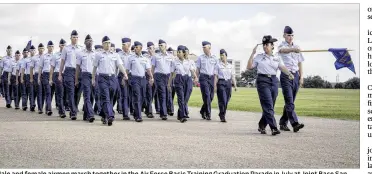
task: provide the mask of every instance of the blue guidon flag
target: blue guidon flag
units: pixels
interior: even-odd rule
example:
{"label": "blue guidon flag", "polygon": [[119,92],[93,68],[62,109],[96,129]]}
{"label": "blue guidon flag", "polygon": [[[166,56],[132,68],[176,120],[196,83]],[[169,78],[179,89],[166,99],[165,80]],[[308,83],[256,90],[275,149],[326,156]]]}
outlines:
{"label": "blue guidon flag", "polygon": [[30,51],[31,46],[32,44],[32,40],[29,40],[26,46],[26,50],[29,51]]}
{"label": "blue guidon flag", "polygon": [[356,75],[354,65],[350,55],[347,49],[345,48],[331,48],[327,50],[330,52],[332,52],[332,53],[336,59],[335,63],[334,63],[336,70],[338,70],[342,68],[346,67]]}

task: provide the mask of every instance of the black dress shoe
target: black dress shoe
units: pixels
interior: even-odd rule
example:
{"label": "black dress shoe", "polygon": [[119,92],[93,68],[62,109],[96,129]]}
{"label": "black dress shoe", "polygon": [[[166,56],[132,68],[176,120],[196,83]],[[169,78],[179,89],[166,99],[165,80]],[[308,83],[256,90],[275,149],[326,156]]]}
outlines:
{"label": "black dress shoe", "polygon": [[296,132],[297,132],[304,127],[304,124],[300,123],[302,124],[297,124],[294,126],[293,127],[293,131]]}
{"label": "black dress shoe", "polygon": [[54,113],[52,111],[48,111],[47,114],[49,116],[50,116]]}
{"label": "black dress shoe", "polygon": [[11,108],[11,105],[10,104],[6,104],[6,108]]}
{"label": "black dress shoe", "polygon": [[200,113],[202,118],[205,119],[206,119],[206,117],[204,113]]}
{"label": "black dress shoe", "polygon": [[93,123],[95,119],[94,117],[90,117],[88,121],[91,123]]}
{"label": "black dress shoe", "polygon": [[286,131],[290,131],[290,129],[286,126],[288,125],[280,125],[280,130]]}
{"label": "black dress shoe", "polygon": [[111,117],[108,119],[108,124],[107,122],[108,126],[112,126],[114,119],[115,118]]}
{"label": "black dress shoe", "polygon": [[211,117],[207,115],[206,118],[206,120],[211,120]]}
{"label": "black dress shoe", "polygon": [[175,114],[172,112],[168,112],[168,115],[173,116]]}
{"label": "black dress shoe", "polygon": [[87,121],[87,117],[83,117],[83,121]]}
{"label": "black dress shoe", "polygon": [[154,118],[154,115],[153,117],[152,113],[146,115],[148,116],[146,117],[150,118]]}
{"label": "black dress shoe", "polygon": [[130,117],[126,116],[125,117],[124,115],[123,120],[130,120]]}
{"label": "black dress shoe", "polygon": [[186,122],[188,120],[185,118],[181,118],[180,121],[182,123]]}
{"label": "black dress shoe", "polygon": [[60,117],[61,118],[65,118],[67,116],[65,114],[61,114]]}
{"label": "black dress shoe", "polygon": [[31,107],[30,110],[31,112],[35,112],[35,107]]}
{"label": "black dress shoe", "polygon": [[71,120],[76,120],[78,118],[75,116],[71,116]]}
{"label": "black dress shoe", "polygon": [[225,118],[221,118],[221,122],[226,122],[226,119]]}
{"label": "black dress shoe", "polygon": [[281,133],[280,132],[278,129],[277,129],[272,129],[272,135],[274,136]]}
{"label": "black dress shoe", "polygon": [[15,107],[15,110],[19,110],[20,108],[19,107]]}
{"label": "black dress shoe", "polygon": [[140,118],[134,120],[137,122],[141,122],[144,121]]}
{"label": "black dress shoe", "polygon": [[188,115],[184,117],[186,118],[191,118],[188,116]]}
{"label": "black dress shoe", "polygon": [[262,134],[266,134],[266,130],[262,128],[258,128],[258,131]]}
{"label": "black dress shoe", "polygon": [[37,112],[40,114],[41,114],[44,112],[42,111]]}
{"label": "black dress shoe", "polygon": [[167,117],[165,116],[161,116],[159,117],[163,120],[167,120]]}
{"label": "black dress shoe", "polygon": [[25,111],[27,110],[27,107],[23,107],[22,110]]}
{"label": "black dress shoe", "polygon": [[106,124],[107,123],[106,119],[102,117],[101,119],[102,123],[102,124]]}

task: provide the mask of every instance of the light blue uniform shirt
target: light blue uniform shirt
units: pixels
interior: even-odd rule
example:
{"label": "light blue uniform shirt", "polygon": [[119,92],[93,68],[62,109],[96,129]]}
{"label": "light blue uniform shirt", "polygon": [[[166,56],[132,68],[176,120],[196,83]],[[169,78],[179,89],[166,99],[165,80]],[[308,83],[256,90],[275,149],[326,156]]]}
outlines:
{"label": "light blue uniform shirt", "polygon": [[81,47],[77,45],[73,46],[74,45],[68,45],[63,48],[61,55],[61,59],[64,60],[65,60],[65,67],[77,68],[76,67],[76,53],[80,51],[81,51],[82,48]]}
{"label": "light blue uniform shirt", "polygon": [[61,55],[62,53],[60,52],[58,52],[54,54],[51,60],[50,65],[54,67],[54,72],[59,72],[60,68],[61,59]]}
{"label": "light blue uniform shirt", "polygon": [[152,55],[151,65],[155,67],[154,73],[169,74],[170,74],[170,69],[172,62],[174,59],[173,55],[167,52],[165,53],[156,53],[153,57]]}
{"label": "light blue uniform shirt", "polygon": [[40,54],[36,55],[31,58],[32,62],[31,67],[35,68],[33,70],[34,74],[38,73],[39,72],[40,64],[39,65],[41,58],[45,55],[38,55]]}
{"label": "light blue uniform shirt", "polygon": [[205,74],[210,76],[214,75],[214,69],[216,65],[219,60],[215,57],[217,56],[211,55],[210,57],[204,54],[200,56],[199,56],[196,63],[196,66],[199,70],[200,68],[200,74]]}
{"label": "light blue uniform shirt", "polygon": [[184,59],[182,62],[180,59],[176,59],[172,62],[171,67],[171,72],[173,72],[177,74],[184,75],[189,75],[189,74],[191,71],[193,67],[192,66],[192,65],[189,60]]}
{"label": "light blue uniform shirt", "polygon": [[93,64],[97,69],[98,74],[115,75],[116,70],[118,67],[118,66],[123,64],[119,55],[116,53],[109,51],[104,51],[96,54],[95,57]]}
{"label": "light blue uniform shirt", "polygon": [[[190,64],[190,70],[194,70],[195,71],[196,70],[196,66],[194,61],[189,59],[188,60]],[[191,77],[192,77],[192,73],[191,71],[187,74]]]}
{"label": "light blue uniform shirt", "polygon": [[276,75],[277,73],[277,71],[280,65],[283,65],[283,63],[278,55],[274,55],[270,56],[264,53],[262,53],[256,55],[253,61],[253,67],[256,68],[257,66],[257,72],[258,74],[271,75]]}
{"label": "light blue uniform shirt", "polygon": [[145,77],[146,70],[151,69],[150,60],[149,58],[145,57],[142,55],[139,56],[135,54],[131,56],[128,59],[127,69],[130,70],[132,75],[135,76]]}
{"label": "light blue uniform shirt", "polygon": [[[284,64],[290,72],[295,72],[299,70],[298,63],[302,62],[304,61],[304,57],[303,57],[302,53],[298,53],[292,52],[290,53],[278,53],[278,54],[281,58]],[[284,41],[278,46],[278,50],[279,50],[283,48],[299,48],[299,46],[294,44],[290,45],[285,41]]]}
{"label": "light blue uniform shirt", "polygon": [[128,58],[133,55],[134,55],[134,53],[130,51],[127,53],[123,51],[121,51],[118,53],[123,63],[123,66],[126,67],[128,66]]}
{"label": "light blue uniform shirt", "polygon": [[220,61],[216,64],[215,69],[215,75],[219,76],[218,77],[218,79],[231,80],[233,74],[234,75],[235,73],[234,69],[232,65],[233,64],[228,63],[228,61],[225,65],[222,61]]}
{"label": "light blue uniform shirt", "polygon": [[12,67],[14,58],[10,56],[4,56],[0,62],[0,67],[3,68],[3,72],[10,72],[12,71]]}
{"label": "light blue uniform shirt", "polygon": [[31,57],[28,57],[23,59],[22,68],[23,69],[25,70],[24,74],[30,74],[32,65],[33,64],[32,59]]}
{"label": "light blue uniform shirt", "polygon": [[77,62],[76,62],[80,67],[82,72],[87,72],[92,73],[93,69],[93,63],[96,55],[95,51],[88,51],[87,49],[83,49],[83,50],[77,53]]}
{"label": "light blue uniform shirt", "polygon": [[49,54],[50,53],[47,53],[43,55],[40,60],[40,67],[42,71],[42,73],[45,72],[50,72],[50,66],[51,60],[53,57],[53,53]]}
{"label": "light blue uniform shirt", "polygon": [[16,75],[16,73],[18,69],[18,65],[20,61],[21,60],[16,61],[15,58],[12,63],[12,75]]}

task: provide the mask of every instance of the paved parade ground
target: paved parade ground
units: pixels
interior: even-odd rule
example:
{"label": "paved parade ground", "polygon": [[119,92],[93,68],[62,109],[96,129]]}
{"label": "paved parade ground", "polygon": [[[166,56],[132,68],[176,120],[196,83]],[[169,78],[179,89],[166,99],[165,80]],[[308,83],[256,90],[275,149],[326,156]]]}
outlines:
{"label": "paved parade ground", "polygon": [[305,123],[305,128],[296,133],[290,132],[283,132],[278,136],[262,135],[257,131],[257,124],[262,113],[228,111],[227,123],[222,123],[216,118],[217,110],[212,110],[212,121],[202,120],[199,114],[199,108],[190,108],[191,113],[189,121],[185,123],[178,122],[175,115],[166,121],[162,121],[157,114],[154,119],[144,118],[144,122],[123,121],[119,115],[111,127],[102,124],[97,115],[95,123],[89,123],[82,121],[82,112],[79,112],[78,121],[59,118],[55,109],[52,117],[34,112],[10,109],[5,108],[4,99],[0,99],[0,168],[189,168],[327,168],[359,168],[360,144],[359,121],[350,121],[309,117],[300,117],[301,121]]}

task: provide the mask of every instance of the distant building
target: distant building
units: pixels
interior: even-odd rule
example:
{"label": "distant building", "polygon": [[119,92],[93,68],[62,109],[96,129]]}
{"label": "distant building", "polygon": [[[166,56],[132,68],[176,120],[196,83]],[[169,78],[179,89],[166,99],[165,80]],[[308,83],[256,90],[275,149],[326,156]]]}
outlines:
{"label": "distant building", "polygon": [[228,63],[231,63],[233,65],[235,72],[235,77],[240,77],[241,75],[241,70],[240,65],[241,67],[241,61],[239,60],[227,59]]}

